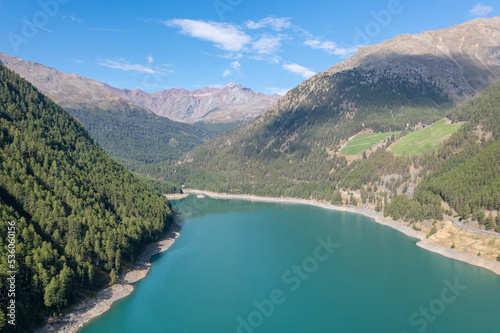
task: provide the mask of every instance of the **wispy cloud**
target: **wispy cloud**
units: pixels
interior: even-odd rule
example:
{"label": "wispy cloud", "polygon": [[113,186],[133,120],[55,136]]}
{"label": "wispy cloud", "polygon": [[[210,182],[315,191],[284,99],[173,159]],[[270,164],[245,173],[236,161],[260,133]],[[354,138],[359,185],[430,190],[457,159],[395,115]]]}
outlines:
{"label": "wispy cloud", "polygon": [[219,48],[225,51],[232,52],[241,52],[246,45],[250,43],[252,38],[244,32],[237,26],[232,24],[215,22],[198,21],[187,19],[173,19],[165,22],[166,26],[180,28],[181,33],[192,37],[212,42]]}
{"label": "wispy cloud", "polygon": [[275,94],[283,96],[287,94],[286,93],[291,89],[284,88],[270,87],[265,87],[265,92],[268,94],[274,95]]}
{"label": "wispy cloud", "polygon": [[316,73],[311,70],[310,69],[294,63],[289,63],[291,64],[284,64],[282,67],[286,70],[294,74],[300,75],[301,76],[305,79],[307,79],[311,77],[316,74]]}
{"label": "wispy cloud", "polygon": [[484,17],[488,15],[493,9],[492,7],[488,5],[484,5],[480,2],[476,4],[475,4],[469,12],[472,15],[478,17]]}
{"label": "wispy cloud", "polygon": [[23,23],[27,24],[29,26],[33,25],[34,26],[45,31],[52,33],[54,33],[53,31],[46,28],[37,24],[34,21],[33,23],[29,21],[24,17],[21,19],[19,19],[14,17],[12,18]]}
{"label": "wispy cloud", "polygon": [[251,20],[249,20],[245,22],[244,23],[248,29],[259,29],[263,28],[268,27],[275,31],[281,31],[281,30],[290,28],[292,26],[291,22],[291,18],[287,17],[278,18],[272,17],[267,17],[265,18],[260,20],[256,22]]}
{"label": "wispy cloud", "polygon": [[77,64],[82,64],[84,61],[80,59],[73,59],[72,61]]}
{"label": "wispy cloud", "polygon": [[71,15],[63,15],[62,18],[65,19],[72,20],[70,21],[78,23],[80,24],[84,23],[84,20],[76,17],[77,16]]}
{"label": "wispy cloud", "polygon": [[[219,56],[226,59],[235,60],[241,59],[243,56],[243,54],[241,53],[226,53],[222,55]],[[214,56],[212,53],[211,56]]]}
{"label": "wispy cloud", "polygon": [[[132,64],[123,59],[104,59],[98,61],[98,64],[105,67],[127,71],[134,71],[142,73],[151,74],[170,72],[172,72],[169,65],[159,65],[154,68],[150,66],[149,67],[139,64]],[[152,56],[151,59],[152,61]]]}
{"label": "wispy cloud", "polygon": [[[307,79],[316,73],[312,70],[294,63],[284,62],[280,56],[285,44],[293,43],[302,47],[309,47],[315,50],[320,50],[329,54],[345,58],[357,51],[357,47],[342,47],[329,39],[317,37],[299,26],[292,24],[292,20],[287,17],[267,17],[257,21],[248,20],[241,25],[209,21],[176,18],[160,22],[168,27],[177,29],[181,34],[201,40],[210,42],[217,48],[223,52],[212,55],[231,60],[231,64],[222,73],[223,77],[227,77],[241,71],[232,67],[236,63],[240,64],[239,60],[244,58],[256,61],[265,61],[275,64],[279,64],[286,70]],[[148,23],[158,22],[153,20],[143,20]]]}
{"label": "wispy cloud", "polygon": [[256,54],[258,55],[250,55],[248,58],[252,60],[261,61],[266,61],[269,63],[277,64],[281,63],[282,58],[280,56],[276,55],[269,55],[271,56],[265,55],[260,55]]}
{"label": "wispy cloud", "polygon": [[281,47],[281,41],[283,38],[283,36],[277,35],[273,35],[267,33],[259,35],[257,40],[252,43],[253,50],[262,55],[268,55],[273,54],[279,51]]}
{"label": "wispy cloud", "polygon": [[230,64],[229,68],[225,69],[223,73],[223,77],[227,77],[233,75],[234,73],[241,74],[241,65],[239,61],[234,61]]}
{"label": "wispy cloud", "polygon": [[338,46],[335,42],[328,40],[323,40],[316,38],[312,38],[305,40],[304,45],[311,47],[313,49],[318,49],[323,50],[329,54],[339,56],[346,57],[353,54],[357,51],[358,47],[343,48]]}
{"label": "wispy cloud", "polygon": [[156,73],[158,72],[153,69],[139,64],[131,64],[127,62],[124,60],[117,60],[105,59],[98,62],[99,65],[110,68],[123,70],[126,71],[136,71],[138,72],[152,74]]}
{"label": "wispy cloud", "polygon": [[152,64],[154,60],[152,56],[150,55],[149,54],[146,58],[147,62],[150,64]]}

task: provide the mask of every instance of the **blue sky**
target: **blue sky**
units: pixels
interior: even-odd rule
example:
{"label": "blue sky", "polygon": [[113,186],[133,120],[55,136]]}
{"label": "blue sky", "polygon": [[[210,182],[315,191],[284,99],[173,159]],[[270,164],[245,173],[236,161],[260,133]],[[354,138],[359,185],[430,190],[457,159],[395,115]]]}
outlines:
{"label": "blue sky", "polygon": [[312,0],[264,1],[260,0],[126,1],[43,0],[39,1],[15,0],[0,0],[0,51],[48,66],[67,73],[76,73],[119,88],[140,89],[150,92],[173,88],[197,89],[208,86],[221,86],[233,81],[259,92],[270,93],[283,92],[296,86],[305,79],[345,59],[363,45],[378,43],[402,33],[412,34],[459,24],[474,18],[500,16],[500,4],[496,1],[400,0],[322,1]]}

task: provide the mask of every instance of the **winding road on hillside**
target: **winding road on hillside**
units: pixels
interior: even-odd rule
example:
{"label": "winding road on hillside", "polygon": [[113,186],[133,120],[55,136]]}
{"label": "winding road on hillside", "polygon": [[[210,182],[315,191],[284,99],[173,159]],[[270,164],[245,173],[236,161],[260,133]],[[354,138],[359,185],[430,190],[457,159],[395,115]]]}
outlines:
{"label": "winding road on hillside", "polygon": [[464,229],[469,231],[482,233],[494,236],[498,238],[500,238],[500,234],[493,232],[483,230],[472,228],[466,226],[462,223],[455,219],[447,216],[443,216],[443,218],[447,220]]}

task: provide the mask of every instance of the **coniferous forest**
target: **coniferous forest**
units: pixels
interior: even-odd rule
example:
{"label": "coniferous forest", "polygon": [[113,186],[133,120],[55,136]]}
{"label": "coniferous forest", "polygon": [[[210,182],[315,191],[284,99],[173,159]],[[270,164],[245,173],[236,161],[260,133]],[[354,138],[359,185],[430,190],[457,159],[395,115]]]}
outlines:
{"label": "coniferous forest", "polygon": [[[93,142],[86,130],[65,111],[41,93],[27,81],[0,65],[0,254],[1,258],[0,297],[0,330],[6,329],[6,318],[7,300],[16,299],[16,325],[14,331],[27,331],[40,324],[44,316],[58,314],[67,306],[83,297],[92,295],[94,291],[116,281],[119,272],[131,266],[147,244],[159,239],[173,222],[169,203],[159,192],[135,177],[105,154],[103,150]],[[10,271],[15,272],[15,297],[11,297],[7,278]]]}
{"label": "coniferous forest", "polygon": [[[421,155],[397,156],[388,149],[394,139],[389,139],[370,156],[349,163],[346,158],[333,153],[340,145],[324,149],[316,138],[328,138],[334,142],[339,135],[335,126],[321,132],[322,125],[312,127],[310,134],[295,138],[286,150],[268,144],[263,135],[245,135],[240,138],[229,132],[216,139],[196,148],[188,154],[180,165],[149,166],[148,172],[162,174],[190,187],[230,193],[244,193],[268,196],[282,196],[321,200],[342,204],[335,196],[339,190],[350,191],[360,191],[363,200],[360,204],[380,202],[382,197],[388,197],[383,206],[381,201],[379,207],[396,220],[417,221],[440,219],[443,213],[442,202],[446,203],[463,218],[470,218],[490,229],[500,230],[500,221],[487,213],[500,209],[500,171],[498,162],[500,123],[500,83],[495,83],[474,98],[463,104],[435,116],[440,117],[445,116],[455,123],[462,122],[463,126],[440,146]],[[346,123],[351,127],[359,126],[344,136],[354,135],[361,127],[361,121],[355,119]],[[417,170],[417,182],[411,180],[411,167]],[[425,114],[410,109],[406,115]],[[383,98],[372,97],[372,103],[382,102]],[[407,192],[410,185],[415,187],[411,194]],[[278,142],[282,137],[277,137],[268,142]],[[249,132],[257,125],[247,125]],[[342,129],[342,120],[336,126]],[[261,130],[269,130],[264,125]],[[289,126],[282,126],[285,131]]]}

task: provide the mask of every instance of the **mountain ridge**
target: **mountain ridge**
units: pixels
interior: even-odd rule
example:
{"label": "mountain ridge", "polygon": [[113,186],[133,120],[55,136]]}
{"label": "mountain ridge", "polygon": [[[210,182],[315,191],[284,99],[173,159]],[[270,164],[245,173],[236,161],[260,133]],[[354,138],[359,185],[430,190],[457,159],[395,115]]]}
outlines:
{"label": "mountain ridge", "polygon": [[[479,90],[500,79],[500,16],[495,18],[474,20],[461,25],[421,34],[417,37],[399,36],[378,45],[366,47],[347,60],[315,75],[290,91],[264,115],[191,151],[179,162],[183,164],[172,172],[165,168],[164,172],[195,188],[234,193],[287,196],[323,197],[334,192],[337,187],[346,182],[346,176],[360,161],[347,160],[336,152],[352,136],[366,129],[376,132],[410,131],[422,125],[429,125],[445,117],[447,112],[474,95],[474,91],[466,89],[467,84],[474,83],[474,89]],[[433,36],[435,42],[433,52],[438,54],[445,45],[451,50],[461,45],[462,49],[482,50],[456,68],[456,58],[429,56],[414,56],[418,52],[429,52],[419,49],[419,40],[426,36]],[[390,157],[390,153],[378,153],[368,159],[381,166],[388,160],[400,161],[404,159]],[[380,172],[410,172],[401,166],[391,167]],[[396,56],[391,45],[397,45],[400,50],[409,50],[408,55],[402,54]],[[465,77],[464,82],[456,82],[455,74]],[[401,45],[402,40],[409,41],[407,45]],[[474,35],[478,31],[483,31],[483,35]],[[384,191],[394,186],[383,186]],[[273,188],[265,189],[269,184],[273,184]]]}
{"label": "mountain ridge", "polygon": [[200,121],[216,123],[246,122],[264,113],[282,97],[278,95],[272,95],[268,96],[260,92],[257,93],[252,90],[234,82],[231,82],[220,88],[214,88],[207,87],[191,91],[183,88],[179,89],[175,88],[156,92],[150,94],[139,89],[132,90],[122,89],[113,89],[117,95],[128,99],[153,111],[158,115],[177,121],[192,123]]}
{"label": "mountain ridge", "polygon": [[[500,16],[489,19],[476,19],[457,25],[433,31],[425,31],[415,35],[403,34],[377,44],[362,47],[352,56],[345,60],[310,78],[291,91],[272,108],[271,112],[275,113],[280,109],[293,109],[297,107],[297,103],[288,103],[295,89],[303,89],[306,95],[323,80],[336,74],[359,68],[365,71],[378,70],[377,76],[381,76],[380,71],[387,70],[400,75],[404,74],[414,80],[416,76],[421,76],[432,81],[437,81],[433,76],[437,74],[444,78],[438,80],[443,89],[449,92],[451,99],[456,103],[460,103],[477,94],[477,89],[482,90],[500,78]],[[481,72],[483,76],[478,78],[472,87],[468,81],[475,75],[469,73],[457,72],[457,68],[462,69],[469,65],[467,61],[475,58],[477,67],[485,66]],[[454,58],[449,52],[456,49],[462,53],[463,57]],[[475,53],[470,53],[463,45],[466,41],[474,47]],[[399,54],[401,54],[412,62],[405,64]],[[307,97],[302,93],[297,100],[302,100]],[[394,68],[394,63],[406,68]],[[483,46],[482,50],[478,48],[480,41]],[[469,72],[473,72],[479,68],[471,68]],[[466,80],[459,80],[466,74]],[[407,57],[414,55],[414,59]]]}
{"label": "mountain ridge", "polygon": [[24,60],[20,58],[8,56],[7,54],[0,52],[0,62],[29,81],[58,104],[65,108],[97,108],[121,112],[142,112],[146,114],[151,114],[151,111],[136,104],[131,101],[119,97],[112,93],[109,85],[74,73],[66,74],[54,68],[48,67],[38,63]]}
{"label": "mountain ridge", "polygon": [[111,86],[73,73],[67,74],[46,66],[36,63],[9,56],[0,52],[0,62],[26,79],[82,123],[92,136],[102,147],[109,154],[132,170],[136,165],[175,159],[211,137],[205,129],[187,124],[173,121],[167,118],[158,116],[153,112],[127,99],[116,95]]}
{"label": "mountain ridge", "polygon": [[212,123],[241,123],[246,122],[262,114],[278,101],[281,96],[277,95],[266,95],[261,92],[257,93],[252,90],[234,82],[230,82],[221,88],[207,87],[191,91],[184,88],[176,88],[150,93],[137,89],[132,90],[115,88],[106,83],[87,78],[76,73],[67,74],[50,67],[35,62],[27,61],[17,57],[12,57],[0,51],[0,62],[27,79],[64,108],[75,109],[88,109],[96,108],[118,112],[135,114],[140,113],[149,114],[153,113],[177,122],[195,123],[200,121]]}

